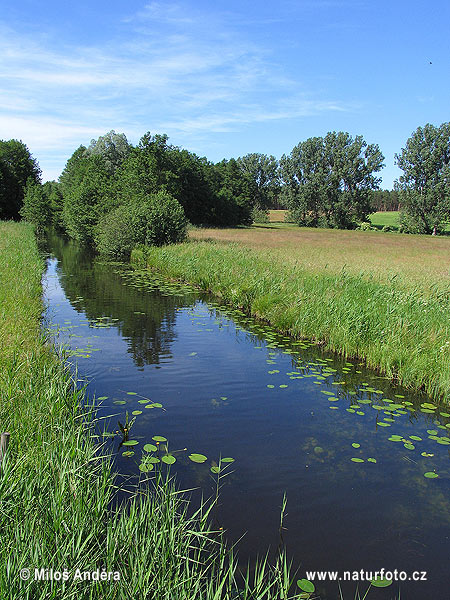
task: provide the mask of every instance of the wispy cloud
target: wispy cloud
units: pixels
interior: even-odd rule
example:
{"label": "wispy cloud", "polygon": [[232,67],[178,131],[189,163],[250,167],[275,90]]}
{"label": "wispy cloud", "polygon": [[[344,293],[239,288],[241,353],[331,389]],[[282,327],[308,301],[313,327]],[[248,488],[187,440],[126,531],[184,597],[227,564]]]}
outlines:
{"label": "wispy cloud", "polygon": [[124,132],[133,141],[147,130],[161,131],[177,136],[173,143],[194,144],[197,139],[254,123],[304,117],[324,112],[345,110],[346,106],[338,101],[321,97],[315,98],[312,91],[303,89],[283,71],[264,46],[259,46],[245,37],[225,18],[186,11],[181,5],[152,2],[141,11],[124,19],[121,25],[123,37],[93,46],[68,46],[47,35],[21,36],[9,26],[0,27],[0,138],[23,138],[40,162],[46,177],[57,177],[68,157],[78,145],[111,129]]}

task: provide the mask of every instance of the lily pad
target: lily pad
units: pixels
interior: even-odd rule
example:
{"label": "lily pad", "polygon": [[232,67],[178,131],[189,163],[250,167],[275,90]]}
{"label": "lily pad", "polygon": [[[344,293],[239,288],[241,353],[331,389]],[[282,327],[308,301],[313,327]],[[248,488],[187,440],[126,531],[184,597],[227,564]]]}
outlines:
{"label": "lily pad", "polygon": [[139,410],[136,410],[132,412],[132,415],[135,416],[142,414],[143,411]]}
{"label": "lily pad", "polygon": [[221,461],[223,463],[230,463],[235,461],[235,459],[231,457],[224,457],[226,458],[222,458]]}
{"label": "lily pad", "polygon": [[377,463],[377,460],[374,458],[367,458],[367,461],[373,463]]}
{"label": "lily pad", "polygon": [[352,447],[355,448],[360,448],[360,444],[358,443],[352,443]]}
{"label": "lily pad", "polygon": [[297,586],[303,591],[309,594],[313,593],[315,591],[315,587],[313,583],[306,579],[299,579],[301,580],[297,580]]}
{"label": "lily pad", "polygon": [[370,581],[371,585],[375,587],[382,588],[390,586],[392,584],[392,580],[390,579],[375,578]]}
{"label": "lily pad", "polygon": [[139,469],[143,472],[147,472],[153,469],[155,465],[151,464],[142,463],[139,465]]}
{"label": "lily pad", "polygon": [[167,442],[167,438],[163,436],[156,435],[151,438],[155,441],[162,442]]}
{"label": "lily pad", "polygon": [[143,450],[147,452],[153,452],[157,451],[157,446],[156,446],[152,444],[146,444],[143,446]]}
{"label": "lily pad", "polygon": [[122,446],[134,446],[140,443],[136,440],[130,440],[128,441],[123,442]]}
{"label": "lily pad", "polygon": [[136,453],[133,451],[126,451],[122,453],[123,456],[128,457],[132,456]]}
{"label": "lily pad", "polygon": [[175,463],[176,462],[176,458],[172,455],[166,455],[161,458],[161,461],[166,464],[170,465]]}
{"label": "lily pad", "polygon": [[351,461],[358,463],[363,463],[364,461],[363,459],[359,458],[351,458]]}
{"label": "lily pad", "polygon": [[426,472],[425,474],[424,472],[424,477],[432,479],[437,478],[438,478],[438,474],[434,472]]}
{"label": "lily pad", "polygon": [[126,403],[126,401],[122,400],[117,400],[112,403],[115,405],[125,405]]}
{"label": "lily pad", "polygon": [[218,474],[220,472],[220,468],[217,466],[212,466],[211,469],[210,469],[213,474]]}
{"label": "lily pad", "polygon": [[206,455],[195,453],[191,454],[190,454],[188,458],[192,461],[196,463],[204,463],[207,459]]}

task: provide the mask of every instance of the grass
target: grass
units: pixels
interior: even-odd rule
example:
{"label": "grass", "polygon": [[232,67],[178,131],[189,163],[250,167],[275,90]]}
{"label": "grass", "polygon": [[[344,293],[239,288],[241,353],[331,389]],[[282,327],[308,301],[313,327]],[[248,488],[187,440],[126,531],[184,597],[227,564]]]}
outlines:
{"label": "grass", "polygon": [[371,214],[369,218],[372,225],[381,230],[385,225],[391,227],[397,230],[399,225],[399,211],[381,211]]}
{"label": "grass", "polygon": [[406,386],[424,390],[433,397],[447,399],[450,393],[450,322],[448,308],[450,296],[449,258],[450,242],[447,238],[385,234],[374,232],[279,228],[269,225],[249,228],[218,230],[198,230],[191,233],[192,241],[172,247],[140,249],[135,250],[132,259],[172,277],[194,283],[294,336],[314,339],[323,344],[325,348],[365,359],[368,365],[379,368],[390,377]]}
{"label": "grass", "polygon": [[[95,436],[99,425],[83,391],[77,390],[72,373],[47,343],[41,332],[41,278],[43,262],[38,253],[32,229],[27,224],[0,223],[0,333],[2,340],[0,351],[0,430],[11,432],[11,441],[0,471],[0,598],[4,600],[65,600],[80,599],[123,600],[133,598],[156,600],[275,599],[288,597],[293,581],[285,556],[281,554],[272,567],[265,558],[258,562],[252,573],[240,571],[232,551],[226,549],[222,533],[210,529],[209,522],[215,499],[194,509],[169,476],[160,474],[148,481],[141,480],[124,501],[119,504],[112,460]],[[85,581],[74,578],[75,570],[120,572],[120,581]],[[68,581],[34,580],[34,568],[68,572]],[[31,578],[23,582],[19,576],[21,569],[31,569]]]}

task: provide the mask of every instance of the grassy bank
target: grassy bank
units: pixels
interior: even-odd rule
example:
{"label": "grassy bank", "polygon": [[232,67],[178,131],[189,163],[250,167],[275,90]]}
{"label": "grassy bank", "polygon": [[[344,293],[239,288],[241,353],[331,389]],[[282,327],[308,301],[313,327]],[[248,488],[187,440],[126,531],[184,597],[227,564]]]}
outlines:
{"label": "grassy bank", "polygon": [[[293,335],[323,341],[327,349],[340,351],[348,356],[359,356],[405,385],[426,390],[431,396],[447,398],[450,392],[450,321],[448,310],[450,291],[447,258],[450,247],[449,240],[426,239],[429,245],[425,250],[420,236],[395,236],[377,233],[305,230],[301,232],[252,228],[240,230],[204,230],[193,232],[195,236],[216,237],[209,241],[195,241],[171,247],[140,249],[134,251],[132,260],[161,271],[168,276],[192,282]],[[437,253],[434,241],[444,242],[448,254],[424,266]],[[397,240],[403,240],[403,253],[395,244]],[[438,276],[445,265],[445,277]],[[221,243],[232,239],[235,243]],[[390,262],[389,256],[397,258]]]}
{"label": "grassy bank", "polygon": [[[126,503],[112,510],[116,489],[111,460],[93,436],[95,422],[88,418],[90,411],[83,393],[77,390],[70,372],[45,342],[40,329],[42,260],[39,256],[31,227],[21,224],[0,222],[0,333],[2,340],[0,351],[0,431],[11,432],[11,442],[0,472],[0,598],[4,600],[29,599],[95,599],[208,600],[216,598],[285,598],[290,585],[289,570],[282,556],[272,569],[263,561],[256,570],[255,579],[249,580],[239,574],[233,555],[224,548],[221,534],[208,530],[210,504],[201,506],[195,513],[166,477],[146,483],[142,481]],[[88,572],[111,572],[110,581],[83,580],[76,576],[76,569]],[[67,573],[68,581],[52,581],[48,570]],[[42,569],[42,580],[34,581],[34,568]],[[30,569],[30,578],[22,580],[19,573],[24,569]]]}

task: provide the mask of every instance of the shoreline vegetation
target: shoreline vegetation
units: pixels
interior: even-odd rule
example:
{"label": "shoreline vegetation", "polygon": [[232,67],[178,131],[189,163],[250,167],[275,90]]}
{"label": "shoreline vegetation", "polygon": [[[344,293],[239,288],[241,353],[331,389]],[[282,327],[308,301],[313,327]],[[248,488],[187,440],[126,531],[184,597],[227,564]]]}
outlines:
{"label": "shoreline vegetation", "polygon": [[274,228],[270,225],[233,229],[195,229],[190,231],[190,240],[182,244],[162,247],[138,247],[132,252],[131,261],[136,267],[156,269],[171,278],[187,281],[258,318],[263,319],[279,330],[298,338],[313,339],[326,350],[338,352],[348,357],[358,357],[404,386],[424,391],[433,398],[447,400],[450,392],[450,323],[448,313],[450,291],[447,255],[450,245],[449,239],[366,232],[309,229]]}
{"label": "shoreline vegetation", "polygon": [[[118,489],[111,455],[95,437],[101,430],[93,408],[83,390],[79,390],[70,368],[49,344],[40,326],[43,307],[41,280],[44,264],[38,252],[32,226],[23,223],[1,222],[0,227],[0,301],[2,346],[0,350],[0,431],[10,431],[11,440],[0,470],[0,595],[2,599],[43,599],[67,600],[74,598],[123,600],[131,598],[150,599],[205,600],[225,598],[257,598],[263,600],[300,597],[284,553],[280,554],[272,567],[266,557],[258,561],[252,572],[240,572],[233,549],[226,549],[223,533],[209,529],[214,499],[194,508],[169,476],[162,474],[150,481],[142,477],[123,504],[117,502]],[[76,576],[77,570],[104,573],[107,579],[90,577],[88,582]],[[52,574],[68,572],[67,580],[52,581]],[[43,574],[40,580],[34,581],[35,567]]]}

